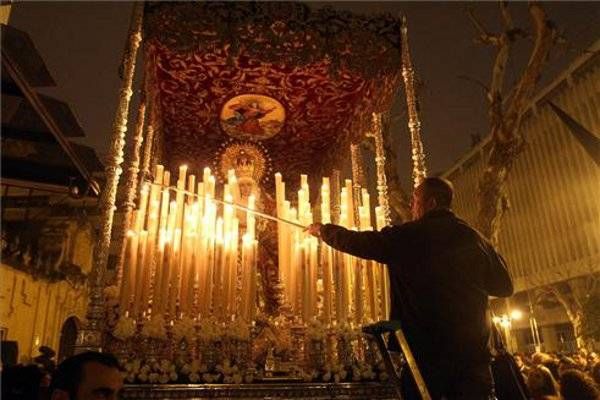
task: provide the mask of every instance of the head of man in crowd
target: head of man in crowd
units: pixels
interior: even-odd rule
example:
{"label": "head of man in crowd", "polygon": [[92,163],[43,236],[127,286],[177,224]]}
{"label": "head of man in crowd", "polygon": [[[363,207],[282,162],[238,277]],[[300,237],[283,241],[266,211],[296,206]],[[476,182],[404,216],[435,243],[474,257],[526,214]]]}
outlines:
{"label": "head of man in crowd", "polygon": [[51,400],[108,400],[117,399],[123,384],[123,379],[117,359],[110,354],[94,352],[85,352],[65,359],[57,368],[53,375],[49,391]]}
{"label": "head of man in crowd", "polygon": [[413,220],[417,220],[421,218],[428,212],[439,209],[450,209],[454,193],[453,185],[446,179],[438,177],[429,177],[424,179],[422,183],[414,190],[412,198],[411,209]]}

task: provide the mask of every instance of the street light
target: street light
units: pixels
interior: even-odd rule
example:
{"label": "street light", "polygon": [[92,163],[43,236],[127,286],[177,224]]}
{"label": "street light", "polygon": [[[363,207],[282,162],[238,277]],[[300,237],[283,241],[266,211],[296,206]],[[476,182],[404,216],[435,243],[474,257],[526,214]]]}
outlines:
{"label": "street light", "polygon": [[511,312],[510,316],[512,320],[519,320],[521,319],[523,314],[522,313],[520,310],[516,309]]}
{"label": "street light", "polygon": [[494,316],[493,321],[496,325],[502,327],[504,331],[505,340],[508,352],[513,352],[513,346],[511,334],[512,322],[514,320],[520,320],[523,314],[519,309],[515,309],[511,310],[509,314],[503,314],[500,316]]}

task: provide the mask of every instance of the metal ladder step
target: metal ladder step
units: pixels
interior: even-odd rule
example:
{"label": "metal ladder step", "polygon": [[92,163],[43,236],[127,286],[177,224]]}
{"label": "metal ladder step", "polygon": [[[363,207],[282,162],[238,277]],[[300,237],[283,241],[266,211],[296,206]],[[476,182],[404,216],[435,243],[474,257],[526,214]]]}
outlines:
{"label": "metal ladder step", "polygon": [[394,384],[399,399],[402,399],[401,390],[401,380],[393,361],[388,347],[385,341],[384,334],[388,333],[396,336],[402,353],[412,375],[422,399],[425,400],[432,400],[425,383],[405,336],[401,328],[401,323],[398,321],[381,321],[374,324],[363,326],[362,331],[366,334],[371,335],[375,340],[384,362],[387,370]]}

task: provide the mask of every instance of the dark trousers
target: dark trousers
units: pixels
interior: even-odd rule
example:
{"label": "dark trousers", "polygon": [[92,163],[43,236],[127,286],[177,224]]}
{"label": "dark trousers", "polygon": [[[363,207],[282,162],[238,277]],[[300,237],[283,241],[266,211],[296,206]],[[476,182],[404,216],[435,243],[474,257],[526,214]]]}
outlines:
{"label": "dark trousers", "polygon": [[[489,363],[479,363],[466,365],[462,363],[443,360],[436,360],[432,362],[421,361],[419,368],[424,379],[432,399],[437,400],[441,399],[454,400],[489,400],[491,395],[493,384]],[[421,397],[413,378],[407,366],[404,367],[401,377],[402,392],[404,400],[420,400]]]}

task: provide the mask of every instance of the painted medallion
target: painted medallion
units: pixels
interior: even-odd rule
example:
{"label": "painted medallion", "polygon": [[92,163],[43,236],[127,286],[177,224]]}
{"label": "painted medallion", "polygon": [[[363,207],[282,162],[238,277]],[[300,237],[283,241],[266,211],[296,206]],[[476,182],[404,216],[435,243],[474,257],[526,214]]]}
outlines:
{"label": "painted medallion", "polygon": [[220,121],[222,129],[230,136],[238,139],[258,141],[270,138],[279,133],[284,124],[286,116],[284,107],[280,102],[269,96],[254,94],[243,94],[232,98],[226,102],[221,111],[220,116]]}

